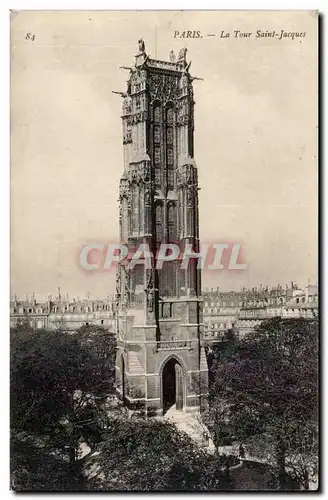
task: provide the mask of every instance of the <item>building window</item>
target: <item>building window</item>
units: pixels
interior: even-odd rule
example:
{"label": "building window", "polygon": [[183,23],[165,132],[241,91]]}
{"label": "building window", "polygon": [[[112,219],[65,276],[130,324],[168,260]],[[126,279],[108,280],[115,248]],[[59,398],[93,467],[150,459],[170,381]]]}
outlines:
{"label": "building window", "polygon": [[155,168],[155,182],[156,186],[161,186],[161,169],[159,168]]}
{"label": "building window", "polygon": [[105,324],[104,323],[104,320],[101,320],[101,325]]}
{"label": "building window", "polygon": [[159,144],[161,139],[160,132],[160,128],[157,124],[154,128],[154,143]]}
{"label": "building window", "polygon": [[162,205],[158,204],[156,207],[156,240],[157,242],[161,242],[163,237],[162,232]]}
{"label": "building window", "polygon": [[168,108],[170,109],[167,109],[167,114],[166,116],[167,120],[167,124],[168,124],[172,125],[174,121],[174,112],[172,108]]}
{"label": "building window", "polygon": [[173,190],[174,186],[174,171],[172,169],[168,169],[167,173],[168,187],[168,188]]}
{"label": "building window", "polygon": [[173,145],[173,128],[171,127],[167,127],[167,144],[169,145]]}
{"label": "building window", "polygon": [[132,231],[133,233],[137,233],[139,228],[138,229],[139,221],[139,199],[138,186],[135,184],[133,184],[132,189]]}
{"label": "building window", "polygon": [[154,120],[157,124],[158,123],[161,121],[161,109],[159,105],[157,105],[154,109]]}
{"label": "building window", "polygon": [[161,162],[161,152],[159,147],[155,147],[154,150],[154,160],[155,164],[160,164]]}
{"label": "building window", "polygon": [[168,149],[167,150],[167,164],[171,166],[172,166],[174,161],[173,156],[173,150],[174,149],[170,148]]}
{"label": "building window", "polygon": [[171,203],[168,209],[168,226],[169,238],[169,242],[173,243],[176,242],[177,238],[176,216],[176,207],[172,204]]}

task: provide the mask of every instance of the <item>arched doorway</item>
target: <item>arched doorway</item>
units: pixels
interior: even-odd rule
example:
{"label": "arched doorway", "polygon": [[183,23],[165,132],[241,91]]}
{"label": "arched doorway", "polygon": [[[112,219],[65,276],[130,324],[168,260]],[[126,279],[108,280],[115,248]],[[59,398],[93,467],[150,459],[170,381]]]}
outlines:
{"label": "arched doorway", "polygon": [[165,414],[171,407],[175,405],[177,410],[183,410],[184,402],[184,376],[182,367],[176,358],[170,358],[165,364],[162,373],[162,394],[163,414]]}

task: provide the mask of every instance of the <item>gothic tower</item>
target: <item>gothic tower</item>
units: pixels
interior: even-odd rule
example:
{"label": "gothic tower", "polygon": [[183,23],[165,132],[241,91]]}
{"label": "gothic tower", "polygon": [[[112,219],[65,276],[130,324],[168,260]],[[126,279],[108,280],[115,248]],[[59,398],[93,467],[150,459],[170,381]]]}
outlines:
{"label": "gothic tower", "polygon": [[[178,243],[182,255],[187,245],[196,253],[199,249],[198,184],[197,170],[194,159],[194,104],[192,82],[186,58],[186,49],[181,50],[176,61],[174,53],[170,53],[169,61],[153,60],[146,54],[144,41],[140,39],[134,67],[126,68],[130,72],[126,92],[122,92],[123,102],[122,122],[123,126],[124,171],[120,181],[119,197],[120,209],[120,241],[129,248],[129,256],[119,264],[117,274],[117,345],[116,380],[118,393],[129,408],[143,408],[148,415],[154,414],[161,415],[170,407],[174,405],[183,411],[198,411],[205,403],[208,384],[208,371],[205,353],[201,338],[202,308],[200,272],[195,259],[191,259],[184,269],[179,258],[159,265],[156,257],[161,243]],[[149,248],[152,255],[151,266],[146,265],[145,253],[133,267],[130,258],[142,244],[144,249]]]}

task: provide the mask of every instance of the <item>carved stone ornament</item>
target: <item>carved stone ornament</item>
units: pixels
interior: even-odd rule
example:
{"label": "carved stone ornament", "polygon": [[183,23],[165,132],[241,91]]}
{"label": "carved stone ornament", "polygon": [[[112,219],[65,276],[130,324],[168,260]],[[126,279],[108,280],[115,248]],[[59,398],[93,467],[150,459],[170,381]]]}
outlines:
{"label": "carved stone ornament", "polygon": [[187,190],[187,203],[189,206],[193,206],[195,197],[195,191],[194,186],[190,185],[188,185]]}
{"label": "carved stone ornament", "polygon": [[135,124],[144,121],[146,121],[148,117],[148,114],[146,110],[142,111],[140,111],[131,116],[131,124]]}
{"label": "carved stone ornament", "polygon": [[190,165],[183,165],[177,168],[177,183],[178,187],[188,186],[189,185],[194,184],[195,174],[195,168]]}
{"label": "carved stone ornament", "polygon": [[175,54],[173,50],[171,50],[169,54],[169,58],[170,62],[176,63],[174,62],[176,62],[176,58]]}
{"label": "carved stone ornament", "polygon": [[127,179],[122,179],[120,183],[119,190],[119,198],[121,201],[124,197],[128,199],[130,191],[129,187],[129,183]]}
{"label": "carved stone ornament", "polygon": [[158,99],[165,103],[168,101],[176,102],[178,95],[178,78],[174,76],[158,75],[152,75],[149,81],[148,86],[151,101]]}
{"label": "carved stone ornament", "polygon": [[130,167],[129,173],[129,177],[130,183],[134,183],[138,184],[148,182],[150,179],[150,164],[148,161],[144,161],[139,164],[132,164]]}
{"label": "carved stone ornament", "polygon": [[142,38],[138,40],[138,47],[139,53],[144,53],[145,51],[145,44],[143,39]]}

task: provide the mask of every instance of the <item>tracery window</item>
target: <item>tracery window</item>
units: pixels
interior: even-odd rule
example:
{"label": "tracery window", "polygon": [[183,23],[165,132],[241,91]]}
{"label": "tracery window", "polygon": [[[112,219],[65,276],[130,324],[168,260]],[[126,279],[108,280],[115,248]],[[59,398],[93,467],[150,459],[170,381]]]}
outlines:
{"label": "tracery window", "polygon": [[160,164],[161,160],[161,152],[159,147],[155,147],[154,150],[154,160],[155,164]]}
{"label": "tracery window", "polygon": [[176,242],[177,238],[176,217],[176,207],[172,204],[171,203],[168,209],[168,224],[169,240],[171,243]]}
{"label": "tracery window", "polygon": [[172,145],[173,143],[173,128],[171,127],[167,127],[167,143],[168,145]]}
{"label": "tracery window", "polygon": [[166,115],[167,120],[167,124],[168,124],[172,125],[173,123],[174,116],[174,112],[172,108],[168,108],[170,109],[167,109],[167,117]]}
{"label": "tracery window", "polygon": [[154,128],[154,142],[157,144],[161,143],[160,142],[160,126],[156,125]]}
{"label": "tracery window", "polygon": [[156,168],[155,166],[155,182],[156,186],[160,186],[161,184],[161,172],[160,168]]}
{"label": "tracery window", "polygon": [[171,166],[172,164],[173,166],[173,150],[174,149],[171,148],[167,149],[167,164]]}
{"label": "tracery window", "polygon": [[162,229],[163,226],[162,221],[162,205],[158,204],[156,207],[156,242],[161,242],[163,238]]}
{"label": "tracery window", "polygon": [[158,123],[161,121],[161,109],[159,105],[157,105],[154,109],[154,120],[157,124]]}
{"label": "tracery window", "polygon": [[174,171],[172,169],[168,169],[167,174],[169,175],[167,176],[168,182],[168,188],[172,190],[173,190],[174,186]]}
{"label": "tracery window", "polygon": [[135,184],[133,184],[132,189],[132,232],[134,233],[138,232],[139,226],[139,199],[138,186]]}

